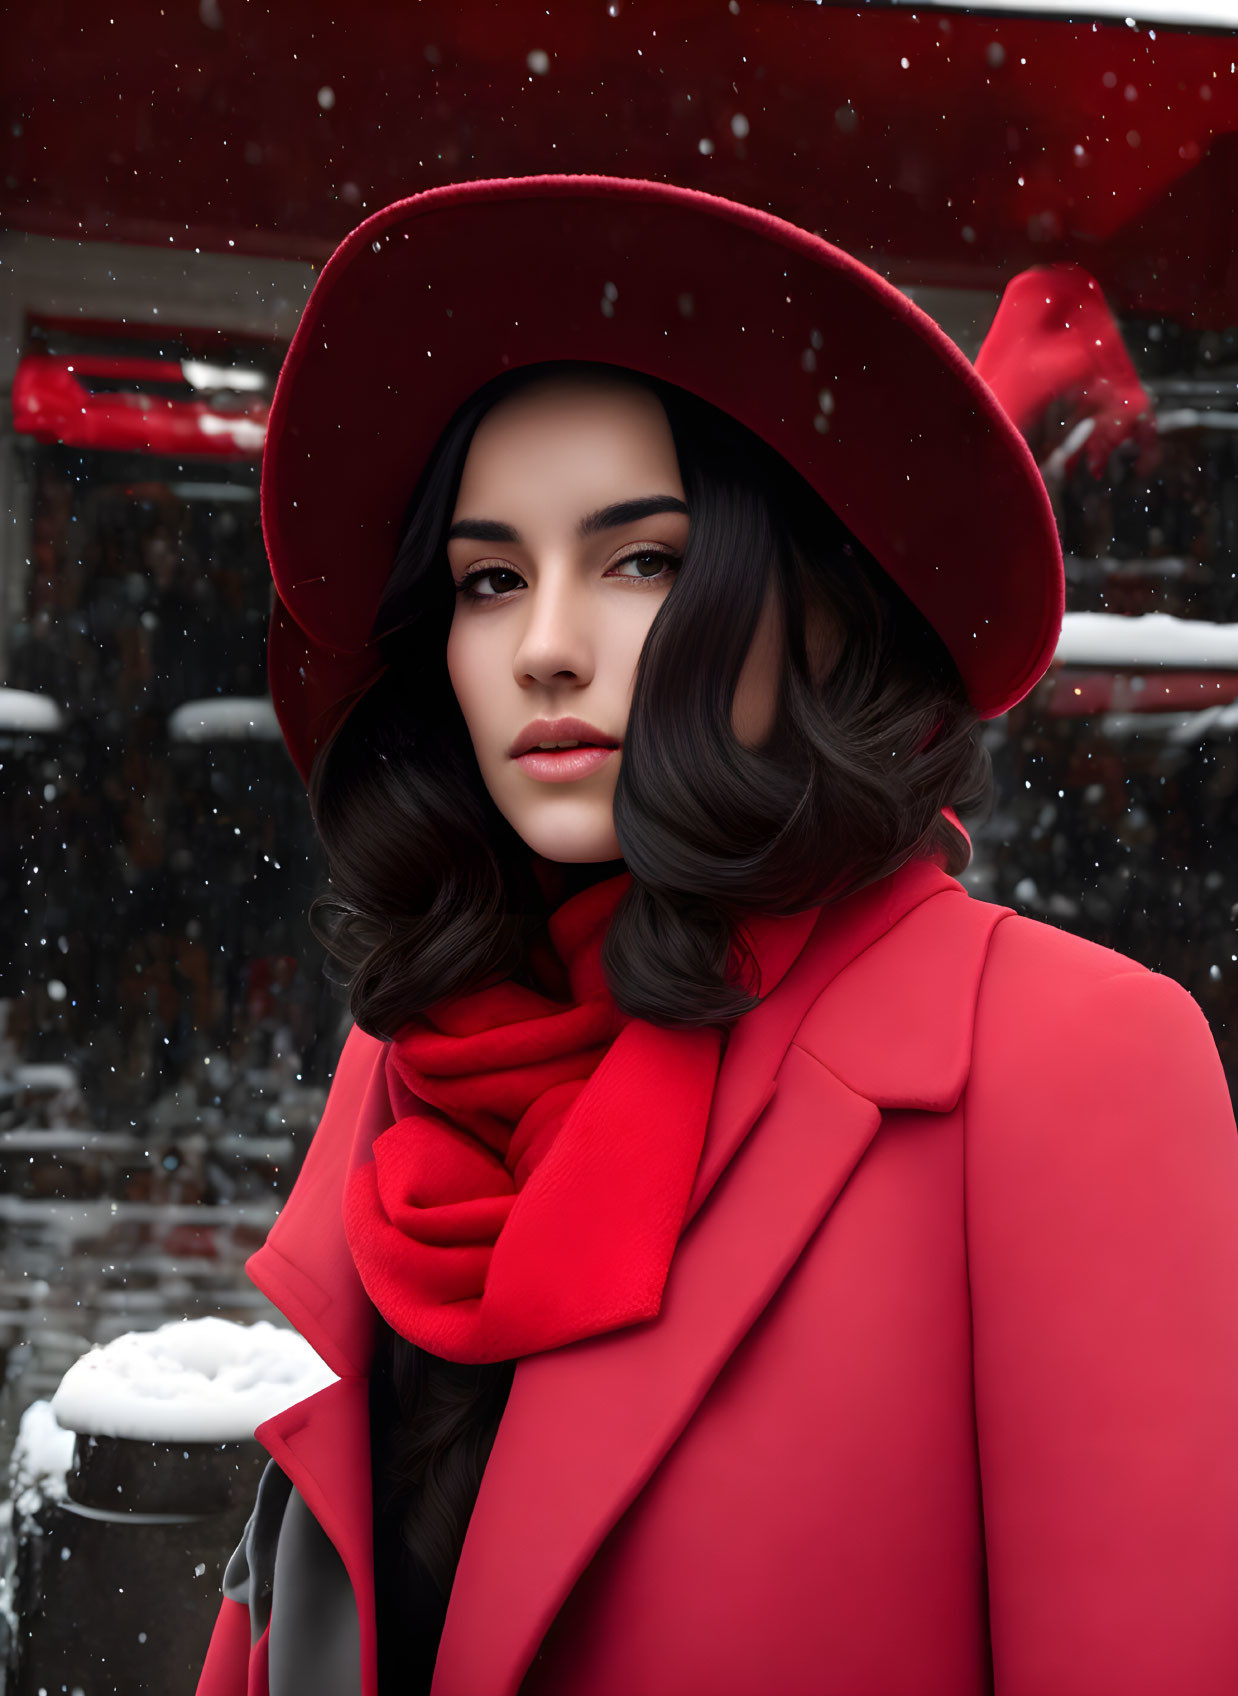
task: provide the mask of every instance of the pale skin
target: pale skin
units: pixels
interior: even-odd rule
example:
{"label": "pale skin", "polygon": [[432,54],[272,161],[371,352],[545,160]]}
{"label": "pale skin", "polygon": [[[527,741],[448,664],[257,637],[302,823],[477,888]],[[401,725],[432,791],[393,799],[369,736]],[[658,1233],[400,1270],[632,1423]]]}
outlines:
{"label": "pale skin", "polygon": [[[652,621],[671,588],[690,525],[671,429],[656,395],[618,380],[561,376],[546,379],[494,406],[472,437],[453,514],[447,558],[458,592],[447,647],[448,669],[486,788],[499,810],[535,855],[552,863],[598,863],[623,858],[613,825],[613,799],[622,747],[592,772],[568,782],[546,784],[527,774],[510,752],[514,739],[533,719],[575,715],[622,743],[640,653]],[[781,620],[773,594],[767,598],[737,686],[732,722],[740,741],[757,747],[772,728],[783,656]],[[580,533],[583,520],[621,504],[661,499],[670,507]],[[507,527],[504,540],[469,534],[485,525]]]}

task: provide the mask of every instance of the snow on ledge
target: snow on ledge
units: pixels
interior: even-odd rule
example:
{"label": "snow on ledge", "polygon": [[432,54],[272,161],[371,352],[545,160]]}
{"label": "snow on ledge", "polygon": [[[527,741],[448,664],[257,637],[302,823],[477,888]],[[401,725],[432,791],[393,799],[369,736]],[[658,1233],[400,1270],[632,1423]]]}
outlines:
{"label": "snow on ledge", "polygon": [[66,715],[59,703],[46,694],[0,686],[0,730],[27,732],[55,732],[65,728]]}
{"label": "snow on ledge", "polygon": [[[1140,24],[1163,24],[1171,28],[1188,29],[1200,27],[1221,29],[1238,27],[1238,0],[936,0],[935,9],[979,11],[993,14],[1012,13],[1017,15],[1050,18],[1064,15],[1067,22],[1078,23],[1094,17],[1126,21],[1131,28]],[[923,0],[891,0],[895,5],[924,7]],[[830,0],[830,4],[843,4],[846,0]]]}
{"label": "snow on ledge", "polygon": [[168,717],[168,733],[172,739],[191,742],[208,742],[216,740],[280,740],[281,734],[271,698],[264,696],[208,698],[181,703]]}
{"label": "snow on ledge", "polygon": [[250,1439],[257,1425],[336,1380],[336,1375],[299,1334],[263,1319],[247,1326],[215,1317],[169,1322],[152,1331],[127,1333],[91,1350],[68,1369],[50,1405],[59,1424],[77,1433],[166,1442],[226,1442]]}
{"label": "snow on ledge", "polygon": [[1218,623],[1181,619],[1162,613],[1128,616],[1094,612],[1067,613],[1054,659],[1061,664],[1126,667],[1160,666],[1199,669],[1238,669],[1238,623]]}

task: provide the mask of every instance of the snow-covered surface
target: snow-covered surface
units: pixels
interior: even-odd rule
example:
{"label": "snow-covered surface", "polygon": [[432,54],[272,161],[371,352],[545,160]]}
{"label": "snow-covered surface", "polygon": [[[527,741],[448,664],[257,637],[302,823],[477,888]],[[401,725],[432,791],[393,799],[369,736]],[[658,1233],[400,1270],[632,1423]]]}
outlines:
{"label": "snow-covered surface", "polygon": [[1238,732],[1238,701],[1224,705],[1214,706],[1188,716],[1169,733],[1168,740],[1176,744],[1188,744],[1198,742],[1210,735],[1227,736]]}
{"label": "snow-covered surface", "polygon": [[297,1333],[264,1320],[246,1326],[214,1316],[168,1323],[153,1331],[127,1333],[81,1357],[65,1375],[51,1403],[56,1419],[72,1431],[153,1441],[214,1443],[249,1439],[258,1424],[336,1380],[336,1375]]}
{"label": "snow-covered surface", "polygon": [[[1173,25],[1180,27],[1238,27],[1238,0],[935,0],[935,7],[1021,15],[1058,16],[1080,20],[1090,18],[1134,19],[1136,23]],[[893,4],[924,9],[923,0],[889,0]],[[830,0],[831,4],[854,4],[854,0]]]}
{"label": "snow-covered surface", "polygon": [[71,1065],[52,1063],[25,1063],[14,1068],[12,1076],[14,1085],[21,1089],[51,1092],[61,1092],[75,1089],[78,1085],[77,1072]]}
{"label": "snow-covered surface", "polygon": [[272,702],[268,697],[221,697],[190,701],[178,706],[168,718],[168,733],[174,740],[199,741],[241,739],[279,740],[281,734]]}
{"label": "snow-covered surface", "polygon": [[281,1207],[277,1198],[205,1206],[201,1202],[187,1203],[116,1202],[103,1198],[76,1200],[26,1197],[22,1195],[0,1194],[0,1222],[16,1225],[38,1222],[58,1224],[67,1232],[86,1233],[103,1231],[113,1224],[141,1224],[153,1226],[194,1223],[205,1229],[229,1229],[239,1224],[269,1228]]}
{"label": "snow-covered surface", "polygon": [[0,687],[0,729],[28,732],[52,732],[63,728],[66,716],[60,704],[47,695],[8,687]]}
{"label": "snow-covered surface", "polygon": [[[10,1494],[22,1511],[31,1511],[39,1495],[61,1500],[66,1496],[65,1478],[73,1459],[76,1434],[58,1424],[48,1400],[35,1400],[22,1414],[10,1462]],[[27,1497],[27,1492],[34,1492],[34,1498]]]}
{"label": "snow-covered surface", "polygon": [[1201,428],[1207,429],[1238,430],[1238,413],[1213,409],[1179,408],[1157,413],[1156,422],[1158,434],[1164,434]]}
{"label": "snow-covered surface", "polygon": [[0,1153],[31,1152],[81,1153],[104,1152],[136,1153],[145,1146],[142,1139],[130,1133],[87,1131],[70,1125],[47,1127],[22,1127],[0,1132]]}
{"label": "snow-covered surface", "polygon": [[224,366],[206,361],[181,359],[182,371],[187,382],[196,388],[215,391],[260,392],[271,388],[271,380],[263,370],[238,366]]}
{"label": "snow-covered surface", "polygon": [[1179,619],[1163,613],[1129,616],[1091,612],[1067,613],[1056,653],[1058,662],[1073,665],[1121,666],[1160,666],[1186,668],[1238,669],[1238,623],[1225,624]]}

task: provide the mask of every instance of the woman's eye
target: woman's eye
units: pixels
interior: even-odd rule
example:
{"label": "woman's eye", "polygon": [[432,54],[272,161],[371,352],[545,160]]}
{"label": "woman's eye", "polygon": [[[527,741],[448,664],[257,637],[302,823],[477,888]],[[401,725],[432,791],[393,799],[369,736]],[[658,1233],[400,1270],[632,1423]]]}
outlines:
{"label": "woman's eye", "polygon": [[[679,557],[664,551],[652,550],[626,557],[617,563],[618,567],[652,561],[660,568],[676,569],[680,562]],[[656,579],[657,572],[646,574],[641,572],[640,577],[646,580]]]}
{"label": "woman's eye", "polygon": [[[522,581],[519,574],[509,568],[485,567],[466,574],[455,587],[457,595],[479,600],[483,599],[500,598],[511,591],[511,585],[505,588],[492,585],[487,589],[480,590],[474,586],[485,580],[496,578],[509,578],[517,585]],[[638,571],[631,580],[654,581],[668,568],[673,571],[681,563],[678,556],[660,550],[650,550],[627,556],[616,563],[612,570],[617,572],[620,568],[630,565],[640,566],[652,561],[656,569],[650,572]]]}
{"label": "woman's eye", "polygon": [[508,577],[520,581],[518,574],[507,568],[484,568],[466,574],[456,587],[456,594],[476,599],[494,598],[507,591],[501,590],[493,590],[483,593],[479,593],[472,585],[484,579],[495,577]]}

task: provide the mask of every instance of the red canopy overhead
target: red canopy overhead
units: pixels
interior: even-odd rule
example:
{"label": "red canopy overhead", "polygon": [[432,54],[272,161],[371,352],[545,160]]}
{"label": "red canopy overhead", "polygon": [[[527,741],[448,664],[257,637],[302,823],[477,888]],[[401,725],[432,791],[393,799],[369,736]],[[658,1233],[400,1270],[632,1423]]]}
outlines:
{"label": "red canopy overhead", "polygon": [[[806,0],[582,0],[564,7],[513,0],[359,0],[350,7],[280,0],[263,7],[234,0],[128,0],[124,6],[75,8],[24,6],[10,14],[0,80],[5,111],[0,216],[9,227],[51,235],[322,259],[368,210],[437,182],[562,169],[657,177],[736,196],[816,229],[901,282],[997,288],[1020,268],[1053,259],[1075,259],[1098,277],[1119,312],[1168,315],[1201,328],[1238,322],[1238,268],[1233,186],[1238,177],[1238,41],[1231,32],[873,5],[829,6]],[[496,284],[506,264],[537,264],[537,254],[495,255]]]}

